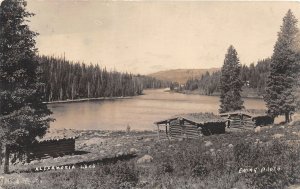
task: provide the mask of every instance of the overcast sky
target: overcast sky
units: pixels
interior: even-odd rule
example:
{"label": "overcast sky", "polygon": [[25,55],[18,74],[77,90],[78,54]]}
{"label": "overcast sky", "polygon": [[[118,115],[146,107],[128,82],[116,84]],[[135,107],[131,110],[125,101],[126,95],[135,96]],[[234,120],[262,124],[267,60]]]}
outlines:
{"label": "overcast sky", "polygon": [[167,69],[188,68],[202,68],[221,67],[227,48],[231,44],[236,48],[242,64],[247,64],[271,56],[272,52],[283,17],[290,8],[298,19],[300,19],[300,2],[294,2],[181,2],[177,1],[159,2],[107,2],[92,0],[29,0],[27,9],[36,14],[31,20],[31,29],[40,33],[37,39],[37,46],[40,54],[61,56],[65,53],[66,59],[96,64],[120,71],[145,74]]}

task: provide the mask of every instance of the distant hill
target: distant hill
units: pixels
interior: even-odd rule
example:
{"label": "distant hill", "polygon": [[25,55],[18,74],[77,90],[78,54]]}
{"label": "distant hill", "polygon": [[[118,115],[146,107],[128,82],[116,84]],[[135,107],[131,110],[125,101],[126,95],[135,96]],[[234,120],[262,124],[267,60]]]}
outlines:
{"label": "distant hill", "polygon": [[212,68],[208,69],[177,69],[161,71],[147,75],[153,77],[160,80],[164,80],[168,81],[177,82],[181,84],[187,83],[186,82],[187,80],[191,78],[200,77],[208,71],[210,73],[212,73],[221,69],[219,68]]}

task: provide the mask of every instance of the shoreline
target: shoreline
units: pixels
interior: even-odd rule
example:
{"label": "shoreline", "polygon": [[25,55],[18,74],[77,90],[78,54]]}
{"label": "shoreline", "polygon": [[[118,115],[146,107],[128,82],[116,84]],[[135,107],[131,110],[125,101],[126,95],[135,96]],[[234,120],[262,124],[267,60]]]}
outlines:
{"label": "shoreline", "polygon": [[135,96],[128,96],[124,97],[106,97],[90,98],[75,99],[71,100],[70,99],[66,100],[62,100],[54,101],[46,102],[42,102],[45,104],[55,104],[66,103],[81,102],[91,101],[106,100],[110,100],[125,99],[130,99],[134,97]]}
{"label": "shoreline", "polygon": [[[190,91],[172,91],[170,90],[165,92],[174,93],[178,93],[188,95],[194,95],[207,96],[211,96],[218,97],[221,95],[217,94],[207,95],[205,94],[197,93]],[[242,98],[249,99],[263,99],[263,97],[261,96],[244,96],[242,93]]]}
{"label": "shoreline", "polygon": [[[87,98],[75,99],[71,100],[71,99],[64,100],[60,100],[45,102],[42,103],[44,104],[54,104],[69,103],[84,102],[91,101],[108,100],[112,100],[127,99],[131,99],[136,96],[126,96],[124,97],[105,97],[91,98]],[[172,93],[176,93],[188,95],[192,95],[209,96],[213,96],[217,97],[220,95],[218,94],[207,95],[205,94],[197,93],[189,91],[179,91],[165,90],[164,92]],[[243,96],[242,94],[242,98],[249,99],[264,99],[260,96]],[[143,95],[145,94],[140,94]],[[136,95],[139,96],[141,95]]]}

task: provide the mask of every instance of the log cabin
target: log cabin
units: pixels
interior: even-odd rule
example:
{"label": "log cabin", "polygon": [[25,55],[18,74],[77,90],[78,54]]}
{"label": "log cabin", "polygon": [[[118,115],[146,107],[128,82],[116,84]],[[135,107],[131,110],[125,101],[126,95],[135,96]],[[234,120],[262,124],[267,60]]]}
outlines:
{"label": "log cabin", "polygon": [[266,110],[252,109],[248,109],[246,110],[242,110],[230,112],[222,113],[219,115],[222,117],[228,119],[229,123],[228,127],[233,128],[253,128],[257,126],[262,126],[272,124],[274,123],[274,118],[267,114]]}
{"label": "log cabin", "polygon": [[37,159],[45,158],[50,157],[56,157],[75,153],[75,140],[79,137],[71,130],[66,130],[66,129],[62,131],[56,130],[48,131],[44,137],[42,138],[37,137],[35,141],[31,144],[29,146],[26,150],[27,160],[28,162]]}
{"label": "log cabin", "polygon": [[38,159],[50,157],[57,157],[65,155],[72,154],[75,152],[75,141],[76,137],[71,137],[69,138],[51,139],[47,140],[43,140],[37,141],[31,144],[26,151],[27,157],[27,162],[29,162],[33,160]]}
{"label": "log cabin", "polygon": [[163,127],[165,131],[165,135],[169,138],[198,138],[204,135],[218,134],[225,133],[225,129],[227,120],[219,116],[215,115],[211,113],[191,113],[187,114],[183,114],[164,120],[158,121],[154,123],[157,127],[158,135],[159,140],[161,136],[160,132]]}
{"label": "log cabin", "polygon": [[[16,158],[16,154],[20,152],[22,152],[22,157],[19,157],[22,161],[24,157],[28,163],[33,160],[50,157],[56,157],[75,153],[75,139],[79,137],[74,134],[71,137],[69,132],[69,136],[64,135],[60,135],[52,136],[51,135],[49,131],[48,134],[47,134],[42,138],[37,137],[35,141],[25,147],[21,147],[15,144],[6,144],[4,150],[4,173],[9,173],[9,170],[10,158]],[[0,160],[2,164],[2,159],[0,159]]]}

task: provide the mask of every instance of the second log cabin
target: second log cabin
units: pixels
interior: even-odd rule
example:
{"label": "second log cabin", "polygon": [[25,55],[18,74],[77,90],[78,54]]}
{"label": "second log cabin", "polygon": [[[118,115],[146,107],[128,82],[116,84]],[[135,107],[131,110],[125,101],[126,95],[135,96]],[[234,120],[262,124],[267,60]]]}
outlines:
{"label": "second log cabin", "polygon": [[274,118],[267,114],[266,110],[254,109],[245,109],[247,110],[242,110],[230,112],[228,112],[220,114],[221,117],[228,119],[229,123],[229,125],[228,126],[232,128],[253,128],[257,126],[262,126],[272,124],[274,123]]}

